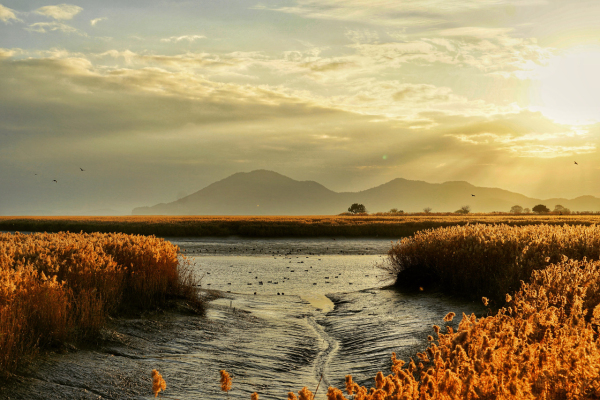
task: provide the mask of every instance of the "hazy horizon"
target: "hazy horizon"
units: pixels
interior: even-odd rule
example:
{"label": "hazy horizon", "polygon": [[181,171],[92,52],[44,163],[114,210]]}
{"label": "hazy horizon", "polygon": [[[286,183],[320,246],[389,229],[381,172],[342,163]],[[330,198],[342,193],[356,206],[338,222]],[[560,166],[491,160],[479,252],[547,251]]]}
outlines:
{"label": "hazy horizon", "polygon": [[600,133],[600,3],[587,1],[529,0],[410,0],[396,3],[380,0],[238,0],[229,2],[157,0],[123,2],[83,0],[59,4],[40,0],[0,0],[0,215],[90,213],[109,210],[126,215],[135,207],[173,201],[234,174],[261,169],[272,170],[299,181],[313,180],[336,192],[357,192],[400,178],[430,182],[465,181],[477,186],[496,187],[540,199],[589,195],[600,197],[600,165],[597,146]]}

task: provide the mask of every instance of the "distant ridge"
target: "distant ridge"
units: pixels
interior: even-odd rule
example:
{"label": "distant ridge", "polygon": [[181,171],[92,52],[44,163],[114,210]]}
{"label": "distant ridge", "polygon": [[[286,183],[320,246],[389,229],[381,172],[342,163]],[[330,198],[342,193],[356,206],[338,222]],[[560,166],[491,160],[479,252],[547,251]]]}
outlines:
{"label": "distant ridge", "polygon": [[376,187],[358,192],[335,192],[314,181],[298,181],[269,170],[257,170],[245,173],[240,172],[212,184],[190,195],[173,202],[159,204],[149,207],[137,207],[131,213],[135,215],[330,215],[342,213],[353,203],[363,203],[369,212],[388,211],[393,208],[409,212],[420,212],[425,207],[431,207],[433,212],[452,212],[467,204],[473,212],[509,211],[512,206],[519,205],[525,208],[531,208],[538,204],[543,204],[552,209],[558,204],[575,211],[600,211],[600,199],[592,196],[581,196],[574,199],[555,198],[542,200],[528,197],[521,194],[497,188],[478,187],[464,181],[454,181],[437,184],[398,178]]}

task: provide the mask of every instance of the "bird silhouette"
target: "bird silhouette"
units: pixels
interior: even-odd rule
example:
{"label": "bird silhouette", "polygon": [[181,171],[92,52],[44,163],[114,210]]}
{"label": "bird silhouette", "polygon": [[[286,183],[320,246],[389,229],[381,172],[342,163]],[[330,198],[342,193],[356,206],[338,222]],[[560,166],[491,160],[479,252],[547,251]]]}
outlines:
{"label": "bird silhouette", "polygon": [[80,167],[80,169],[82,172],[85,171],[84,169]]}
{"label": "bird silhouette", "polygon": [[52,181],[57,183],[57,180],[54,180]]}
{"label": "bird silhouette", "polygon": [[473,197],[475,197],[475,195],[473,194],[470,195]]}
{"label": "bird silhouette", "polygon": [[579,164],[575,161],[574,164],[577,165]]}

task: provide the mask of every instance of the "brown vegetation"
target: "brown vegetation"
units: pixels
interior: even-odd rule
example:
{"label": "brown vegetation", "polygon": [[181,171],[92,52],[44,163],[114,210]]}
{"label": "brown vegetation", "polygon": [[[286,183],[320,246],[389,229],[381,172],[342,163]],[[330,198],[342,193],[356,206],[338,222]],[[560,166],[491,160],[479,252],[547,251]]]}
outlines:
{"label": "brown vegetation", "polygon": [[531,275],[532,271],[543,268],[551,263],[560,261],[563,255],[576,260],[581,260],[585,257],[596,260],[600,259],[600,227],[593,225],[589,226],[577,225],[537,225],[521,226],[473,224],[462,226],[456,226],[427,230],[416,233],[413,237],[405,238],[393,245],[389,252],[389,263],[386,267],[389,271],[398,275],[397,283],[414,287],[425,286],[435,283],[442,285],[445,291],[463,296],[468,293],[471,298],[487,297],[502,305],[505,294],[513,292],[518,289],[521,281],[527,281]]}
{"label": "brown vegetation", "polygon": [[75,234],[71,233],[22,235],[24,234],[0,234],[0,376],[7,376],[32,357],[39,349],[62,344],[68,341],[94,340],[109,315],[154,308],[164,305],[169,298],[185,296],[199,309],[201,305],[196,296],[191,271],[182,270],[178,264],[178,247],[160,238],[117,234]]}
{"label": "brown vegetation", "polygon": [[54,232],[68,231],[75,232],[118,232],[132,234],[155,235],[163,237],[206,236],[279,237],[308,237],[331,236],[362,237],[380,237],[397,238],[410,236],[421,230],[459,225],[482,223],[487,224],[497,224],[502,223],[512,226],[518,226],[544,224],[555,225],[590,225],[600,223],[600,215],[572,215],[494,214],[472,214],[462,215],[449,213],[409,214],[401,214],[345,216],[167,216],[81,217],[0,217],[0,230],[13,231]]}

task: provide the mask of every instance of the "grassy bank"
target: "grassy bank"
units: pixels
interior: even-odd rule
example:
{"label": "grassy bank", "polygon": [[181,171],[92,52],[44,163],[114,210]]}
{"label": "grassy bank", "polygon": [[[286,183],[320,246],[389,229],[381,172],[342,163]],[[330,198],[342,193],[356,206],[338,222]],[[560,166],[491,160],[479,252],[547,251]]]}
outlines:
{"label": "grassy bank", "polygon": [[109,316],[117,316],[125,313],[138,312],[163,306],[171,299],[178,297],[186,299],[198,309],[202,306],[195,295],[191,273],[180,268],[178,262],[178,248],[165,240],[159,238],[118,234],[76,234],[68,233],[52,234],[41,233],[32,235],[10,234],[0,234],[0,376],[7,376],[32,358],[40,349],[58,346],[68,342],[86,342],[93,341]]}
{"label": "grassy bank", "polygon": [[415,287],[437,284],[446,292],[474,298],[489,297],[498,305],[502,304],[505,294],[513,292],[518,289],[521,281],[527,281],[534,270],[542,269],[549,264],[559,262],[563,255],[576,260],[591,259],[597,261],[600,257],[600,226],[568,225],[536,225],[522,226],[471,224],[464,226],[458,226],[433,229],[420,232],[393,245],[389,252],[389,263],[387,267],[398,276],[397,284]]}
{"label": "grassy bank", "polygon": [[205,236],[218,237],[231,236],[254,237],[308,237],[331,236],[397,238],[410,236],[421,230],[477,223],[490,224],[506,224],[512,226],[537,225],[541,224],[558,225],[589,225],[600,223],[600,216],[568,215],[493,215],[489,214],[447,215],[430,214],[425,215],[377,216],[237,216],[233,217],[217,216],[159,216],[155,217],[141,216],[109,217],[0,217],[0,230],[11,231],[56,232],[118,232],[131,234],[154,235],[164,237],[198,237]]}

